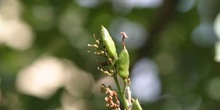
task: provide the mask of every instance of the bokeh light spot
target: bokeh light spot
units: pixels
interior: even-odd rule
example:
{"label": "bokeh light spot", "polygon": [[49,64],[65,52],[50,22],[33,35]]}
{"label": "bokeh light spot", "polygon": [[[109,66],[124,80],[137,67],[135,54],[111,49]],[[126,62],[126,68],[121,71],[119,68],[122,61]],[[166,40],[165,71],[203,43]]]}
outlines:
{"label": "bokeh light spot", "polygon": [[53,8],[49,6],[45,6],[38,5],[34,6],[33,5],[32,11],[31,9],[33,15],[34,23],[34,25],[37,30],[44,31],[48,30],[52,28],[53,28],[54,24],[53,25],[54,21],[54,16],[55,16]]}
{"label": "bokeh light spot", "polygon": [[220,41],[218,41],[215,45],[215,55],[214,59],[216,62],[220,62]]}
{"label": "bokeh light spot", "polygon": [[218,38],[219,41],[220,39],[220,12],[216,17],[214,23],[214,30]]}
{"label": "bokeh light spot", "polygon": [[31,65],[26,68],[25,68],[18,73],[17,81],[16,85],[19,91],[23,93],[31,95],[42,98],[47,98],[51,96],[57,89],[63,85],[64,79],[64,75],[61,74],[65,71],[64,70],[62,63],[59,59],[52,57],[43,57],[41,58],[40,58]]}
{"label": "bokeh light spot", "polygon": [[140,60],[135,64],[133,69],[131,73],[132,73],[131,80],[132,81],[131,86],[132,94],[140,100],[140,101],[145,102],[153,102],[157,100],[160,96],[161,91],[161,87],[160,80],[158,75],[158,71],[157,67],[154,62],[148,59],[144,58]]}
{"label": "bokeh light spot", "polygon": [[79,6],[88,7],[94,7],[99,4],[99,0],[75,0],[77,4],[81,5]]}
{"label": "bokeh light spot", "polygon": [[118,43],[121,43],[121,39],[122,37],[120,33],[120,32],[124,32],[123,31],[128,35],[129,39],[125,41],[127,45],[126,46],[130,48],[136,49],[139,48],[144,45],[145,42],[147,38],[146,39],[147,33],[143,26],[140,24],[133,22],[130,21],[124,18],[116,18],[112,23],[110,28],[111,34],[112,32],[112,37],[114,37]]}
{"label": "bokeh light spot", "polygon": [[181,12],[186,12],[193,8],[193,7],[195,4],[195,0],[180,0],[179,4],[178,2],[177,10]]}
{"label": "bokeh light spot", "polygon": [[160,68],[162,74],[167,75],[173,72],[176,67],[178,63],[177,64],[177,59],[172,55],[169,53],[162,53],[158,55],[155,60],[156,60],[157,63],[159,68]]}
{"label": "bokeh light spot", "polygon": [[9,47],[16,50],[23,51],[28,49],[32,46],[34,38],[33,33],[30,26],[26,23],[21,20],[20,17],[20,12],[21,4],[16,0],[3,0],[1,1],[0,2],[0,43]]}
{"label": "bokeh light spot", "polygon": [[215,100],[216,100],[220,101],[220,93],[219,95],[220,91],[220,85],[219,87],[220,83],[220,77],[216,77],[218,78],[214,78],[210,80],[207,86],[206,90],[209,97]]}
{"label": "bokeh light spot", "polygon": [[200,24],[199,27],[195,28],[192,34],[192,39],[194,43],[198,46],[205,47],[210,47],[214,46],[217,40],[217,38],[214,32],[214,30],[212,24],[203,22],[203,23]]}

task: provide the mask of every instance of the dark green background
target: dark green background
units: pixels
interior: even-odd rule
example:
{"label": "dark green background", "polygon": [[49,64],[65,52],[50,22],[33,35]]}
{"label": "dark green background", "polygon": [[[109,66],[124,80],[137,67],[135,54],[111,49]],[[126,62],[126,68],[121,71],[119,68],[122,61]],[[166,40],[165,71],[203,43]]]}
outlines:
{"label": "dark green background", "polygon": [[[211,81],[215,80],[218,84],[220,80],[220,64],[214,60],[215,52],[215,43],[217,40],[216,34],[208,34],[213,32],[212,28],[205,33],[201,31],[194,35],[194,30],[203,24],[213,27],[214,20],[220,9],[220,0],[194,0],[193,6],[187,10],[181,10],[181,7],[187,7],[190,0],[164,0],[160,6],[152,8],[144,7],[138,7],[130,8],[124,4],[120,4],[115,0],[101,0],[97,0],[98,4],[92,7],[85,7],[80,5],[74,0],[21,0],[19,1],[21,7],[20,20],[28,24],[33,33],[34,37],[33,45],[28,49],[23,51],[14,49],[4,44],[0,45],[0,71],[1,85],[0,110],[60,110],[61,105],[62,94],[67,91],[63,87],[59,88],[55,94],[48,99],[42,99],[20,92],[16,88],[16,79],[20,70],[31,64],[44,54],[52,56],[62,59],[67,59],[74,63],[78,68],[90,73],[97,82],[102,76],[96,69],[95,56],[85,52],[89,49],[85,46],[92,41],[93,32],[99,35],[101,24],[110,30],[112,24],[115,19],[122,18],[134,23],[139,24],[147,33],[145,44],[138,48],[128,48],[131,58],[131,70],[133,64],[139,59],[146,57],[155,61],[159,69],[162,92],[161,97],[166,97],[154,102],[142,104],[144,110],[220,110],[220,98],[213,93],[220,93],[220,85],[215,85],[214,92],[208,92]],[[93,93],[87,92],[83,98],[89,104],[87,110],[105,109],[104,97],[95,96]],[[49,14],[44,10],[37,16],[35,12],[37,7],[43,7],[49,10]],[[209,39],[214,39],[211,43],[207,43],[202,37]],[[200,39],[197,44],[193,39],[193,35]],[[121,44],[118,41],[117,45],[119,49]],[[197,107],[189,109],[191,106],[195,106],[198,103]],[[170,97],[166,98],[167,93]],[[61,24],[65,24],[63,28]],[[4,6],[3,3],[0,7]],[[124,30],[125,32],[130,30]],[[19,39],[19,35],[16,37]]]}

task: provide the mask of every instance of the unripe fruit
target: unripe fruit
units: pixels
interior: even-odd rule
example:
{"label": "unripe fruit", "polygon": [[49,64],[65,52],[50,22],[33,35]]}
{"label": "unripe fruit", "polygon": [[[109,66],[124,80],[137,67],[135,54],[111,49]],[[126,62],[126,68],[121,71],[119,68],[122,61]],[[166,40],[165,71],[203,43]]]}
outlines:
{"label": "unripe fruit", "polygon": [[117,61],[117,67],[118,75],[123,79],[128,78],[129,74],[129,62],[130,64],[129,59],[129,55],[127,49],[123,49],[119,55],[119,57]]}
{"label": "unripe fruit", "polygon": [[128,36],[123,32],[122,31],[123,39],[122,37],[123,50],[120,52],[119,57],[117,61],[117,67],[118,75],[123,79],[124,79],[128,78],[129,74],[129,65],[130,63],[129,58],[129,54],[125,46],[124,39]]}
{"label": "unripe fruit", "polygon": [[104,26],[101,26],[101,38],[104,45],[109,56],[110,57],[114,59],[115,60],[118,58],[116,50],[115,44],[112,38],[107,30]]}

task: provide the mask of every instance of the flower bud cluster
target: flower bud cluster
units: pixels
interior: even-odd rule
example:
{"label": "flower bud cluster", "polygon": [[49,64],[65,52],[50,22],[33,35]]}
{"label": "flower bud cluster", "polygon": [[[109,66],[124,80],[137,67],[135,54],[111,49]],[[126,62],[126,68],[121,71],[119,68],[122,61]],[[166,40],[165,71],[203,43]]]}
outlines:
{"label": "flower bud cluster", "polygon": [[117,93],[116,92],[112,90],[110,86],[108,87],[106,87],[103,83],[101,88],[103,93],[104,92],[107,96],[105,98],[106,103],[106,107],[109,107],[111,109],[116,109],[120,107],[120,101],[118,100]]}

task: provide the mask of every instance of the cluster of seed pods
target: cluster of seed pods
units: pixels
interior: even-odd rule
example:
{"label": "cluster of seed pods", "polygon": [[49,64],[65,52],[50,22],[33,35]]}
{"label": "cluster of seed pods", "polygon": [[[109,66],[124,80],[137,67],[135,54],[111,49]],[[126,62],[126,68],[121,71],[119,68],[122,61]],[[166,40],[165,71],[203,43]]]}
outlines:
{"label": "cluster of seed pods", "polygon": [[[124,33],[126,32],[121,32],[122,36],[123,51],[122,49],[121,53],[120,51],[119,58],[117,53],[115,44],[107,29],[103,26],[101,26],[101,39],[97,39],[95,35],[94,36],[95,44],[88,44],[88,46],[96,49],[96,52],[95,50],[94,54],[102,57],[106,60],[103,62],[98,62],[102,65],[100,66],[107,66],[108,69],[107,70],[102,68],[103,67],[98,67],[98,71],[99,70],[103,73],[109,75],[117,74],[123,79],[124,79],[128,78],[129,74],[129,55],[125,45],[124,39],[129,37]],[[112,68],[115,66],[116,66],[117,72]]]}
{"label": "cluster of seed pods", "polygon": [[[142,110],[138,101],[139,100],[136,100],[132,99],[131,95],[130,86],[129,88],[130,83],[129,74],[129,67],[130,63],[129,58],[129,54],[126,48],[125,42],[125,38],[128,38],[125,32],[121,32],[122,36],[122,44],[123,48],[119,54],[118,56],[117,51],[117,50],[114,42],[107,29],[103,26],[101,26],[101,34],[100,39],[97,39],[95,35],[94,36],[95,44],[88,44],[88,46],[94,48],[95,50],[94,54],[99,56],[103,58],[105,60],[101,62],[99,61],[98,61],[101,65],[101,67],[97,67],[101,72],[102,73],[108,75],[113,76],[117,84],[117,75],[121,77],[123,80],[125,85],[124,86],[124,91],[120,90],[119,90],[119,94],[126,104],[124,104],[126,110]],[[120,110],[120,103],[118,99],[117,92],[114,91],[110,88],[112,87],[107,87],[104,85],[102,85],[102,90],[104,87],[105,94],[107,95],[105,98],[107,108],[108,107],[115,110],[117,107],[117,110]],[[120,89],[119,85],[118,86],[118,90],[119,88]]]}

